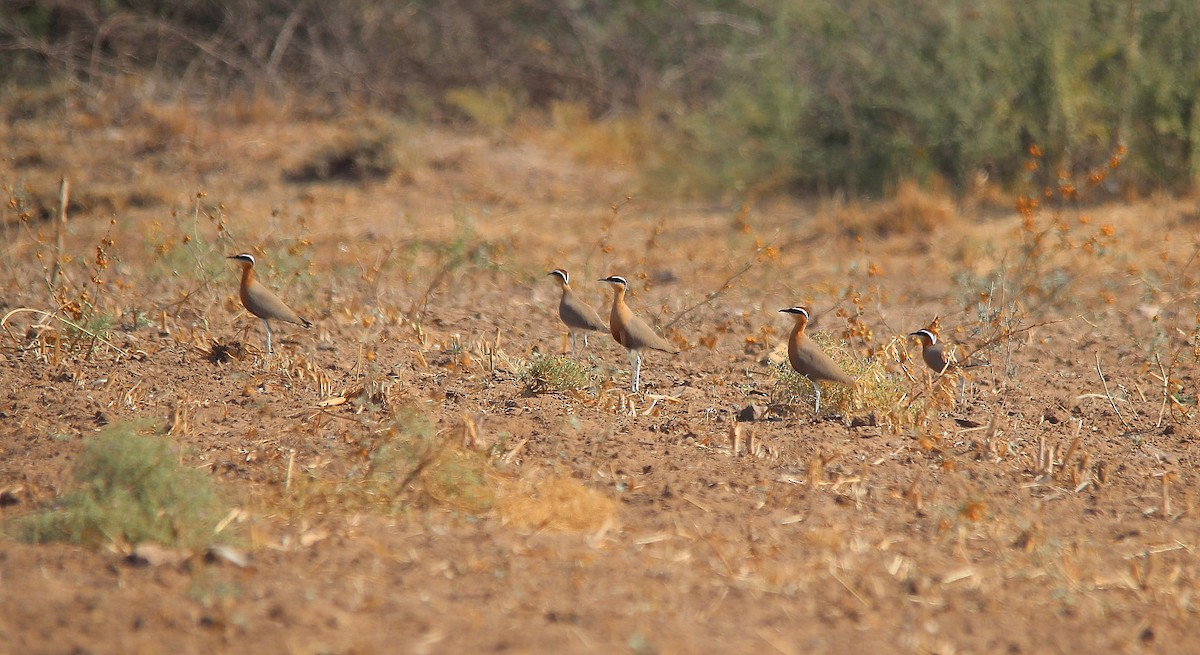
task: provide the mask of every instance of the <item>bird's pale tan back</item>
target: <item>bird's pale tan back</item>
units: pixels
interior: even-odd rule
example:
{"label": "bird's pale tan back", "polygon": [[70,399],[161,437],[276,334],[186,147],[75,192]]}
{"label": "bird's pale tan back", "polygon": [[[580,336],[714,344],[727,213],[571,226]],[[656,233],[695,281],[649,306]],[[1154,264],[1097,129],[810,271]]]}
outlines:
{"label": "bird's pale tan back", "polygon": [[595,309],[577,297],[569,287],[564,286],[559,308],[559,316],[563,323],[570,329],[596,331],[602,332],[607,331],[608,327]]}

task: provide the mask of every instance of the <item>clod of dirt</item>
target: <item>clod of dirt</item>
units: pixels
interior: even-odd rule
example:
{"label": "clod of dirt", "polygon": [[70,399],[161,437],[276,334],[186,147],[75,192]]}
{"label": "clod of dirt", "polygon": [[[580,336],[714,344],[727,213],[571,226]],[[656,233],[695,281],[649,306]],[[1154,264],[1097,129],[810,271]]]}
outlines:
{"label": "clod of dirt", "polygon": [[761,421],[766,415],[768,410],[767,406],[755,404],[751,403],[739,411],[737,417],[737,421],[742,422]]}
{"label": "clod of dirt", "polygon": [[243,345],[239,342],[233,342],[229,344],[224,344],[214,343],[208,353],[207,360],[214,364],[223,364],[235,359],[241,360],[246,354]]}
{"label": "clod of dirt", "polygon": [[0,508],[16,505],[20,503],[20,499],[17,494],[24,488],[18,486],[1,489],[0,492]]}
{"label": "clod of dirt", "polygon": [[878,420],[874,412],[873,412],[863,416],[856,416],[851,419],[850,424],[850,428],[869,427],[878,427]]}

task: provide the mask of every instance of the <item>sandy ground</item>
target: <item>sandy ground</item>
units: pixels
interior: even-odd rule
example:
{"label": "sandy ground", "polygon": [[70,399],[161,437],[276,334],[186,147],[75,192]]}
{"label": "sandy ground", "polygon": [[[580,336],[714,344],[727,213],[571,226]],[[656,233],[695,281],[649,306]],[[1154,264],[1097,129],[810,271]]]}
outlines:
{"label": "sandy ground", "polygon": [[[1011,210],[944,214],[930,229],[880,226],[876,207],[764,201],[748,209],[666,203],[638,190],[621,161],[582,165],[542,140],[406,127],[398,135],[399,169],[381,181],[288,182],[282,173],[349,128],[330,123],[258,119],[231,122],[162,107],[128,120],[66,109],[67,133],[9,116],[0,175],[13,202],[5,214],[0,310],[54,310],[80,297],[110,324],[108,344],[82,345],[57,321],[39,333],[33,311],[10,315],[0,351],[0,516],[5,522],[48,507],[71,486],[72,461],[97,432],[128,421],[179,446],[180,462],[208,473],[236,510],[227,528],[245,565],[191,551],[151,564],[129,560],[130,543],[93,549],[0,537],[0,653],[767,652],[792,653],[1200,653],[1197,625],[1196,405],[1197,225],[1186,201],[1159,198],[1093,208],[1038,209],[1027,224]],[[641,394],[631,394],[625,352],[601,333],[579,359],[594,381],[575,392],[530,394],[521,377],[535,357],[563,349],[556,285],[547,270],[568,268],[577,293],[607,313],[608,291],[596,278],[619,273],[631,280],[630,305],[682,348],[681,354],[646,353]],[[806,402],[784,403],[768,359],[791,325],[777,310],[800,302],[813,308],[824,344],[845,340],[851,363],[874,361],[901,395],[882,406],[869,392],[815,414]],[[471,502],[425,480],[375,503],[352,491],[384,435],[406,439],[429,422],[434,442],[480,464],[487,502]],[[222,256],[255,251],[263,279],[316,325],[311,331],[277,325],[275,356],[263,356],[261,326],[238,305],[236,268]],[[986,346],[992,366],[972,369],[961,401],[954,386],[934,388],[905,335],[936,317],[946,338]],[[58,174],[73,182],[62,293],[46,292],[55,227],[36,213],[22,223],[20,206],[55,207]],[[244,357],[212,362],[213,345],[243,345]]]}

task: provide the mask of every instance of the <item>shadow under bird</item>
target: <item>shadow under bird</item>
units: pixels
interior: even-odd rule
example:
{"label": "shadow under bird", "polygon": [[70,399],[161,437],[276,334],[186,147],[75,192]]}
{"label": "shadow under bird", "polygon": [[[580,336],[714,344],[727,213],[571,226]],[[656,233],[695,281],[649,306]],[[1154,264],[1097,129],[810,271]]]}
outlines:
{"label": "shadow under bird", "polygon": [[813,385],[815,400],[814,412],[819,414],[821,393],[818,381],[832,382],[854,387],[856,383],[855,379],[846,373],[810,338],[805,333],[805,329],[810,319],[809,311],[801,305],[779,310],[779,312],[794,315],[795,323],[788,342],[789,363],[796,372],[808,378]]}
{"label": "shadow under bird", "polygon": [[268,354],[272,353],[271,341],[272,333],[270,325],[271,320],[281,321],[301,326],[307,329],[312,327],[312,323],[301,317],[284,303],[276,294],[256,279],[254,273],[255,259],[251,254],[242,253],[227,258],[236,261],[243,267],[240,285],[240,299],[245,308],[252,314],[262,320],[266,334],[266,346]]}
{"label": "shadow under bird", "polygon": [[641,363],[641,351],[648,348],[674,354],[681,352],[669,342],[658,334],[644,321],[632,313],[625,301],[627,282],[625,278],[618,276],[612,276],[598,280],[611,284],[614,292],[609,324],[610,331],[615,341],[626,348],[632,369],[631,390],[636,393],[639,388]]}
{"label": "shadow under bird", "polygon": [[559,305],[559,317],[568,329],[570,340],[570,353],[575,354],[578,336],[582,336],[584,348],[588,346],[587,337],[587,331],[605,332],[609,329],[596,310],[577,296],[569,286],[569,275],[566,270],[558,268],[551,271],[547,275],[556,277],[559,281],[562,291],[562,295]]}

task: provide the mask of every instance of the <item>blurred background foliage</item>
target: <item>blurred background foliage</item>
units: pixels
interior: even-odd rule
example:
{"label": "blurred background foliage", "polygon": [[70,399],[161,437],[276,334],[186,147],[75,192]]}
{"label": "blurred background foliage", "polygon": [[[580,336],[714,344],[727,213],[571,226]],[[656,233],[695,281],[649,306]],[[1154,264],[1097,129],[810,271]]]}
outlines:
{"label": "blurred background foliage", "polygon": [[[1040,175],[1039,186],[1104,165],[1121,146],[1129,149],[1120,170],[1105,180],[1111,194],[1190,190],[1196,177],[1200,74],[1200,4],[1192,0],[860,0],[418,0],[224,0],[8,0],[0,5],[0,80],[6,93],[59,81],[91,92],[135,76],[146,93],[173,98],[239,94],[298,94],[334,113],[368,106],[423,120],[472,120],[494,129],[520,117],[553,116],[564,107],[580,107],[591,122],[618,121],[639,126],[630,141],[664,188],[681,195],[796,193],[876,194],[908,180],[960,192],[983,180],[1008,186]],[[1046,154],[1038,171],[1028,169],[1028,152],[1035,145]]]}

